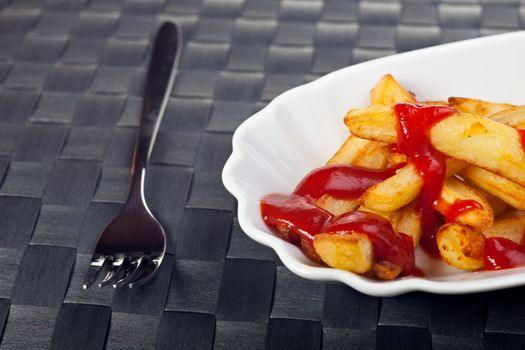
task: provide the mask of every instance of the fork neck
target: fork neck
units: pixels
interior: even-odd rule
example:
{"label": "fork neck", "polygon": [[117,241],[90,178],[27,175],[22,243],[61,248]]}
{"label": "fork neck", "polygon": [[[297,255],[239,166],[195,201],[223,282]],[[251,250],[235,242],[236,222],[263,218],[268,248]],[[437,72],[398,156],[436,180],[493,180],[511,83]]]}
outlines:
{"label": "fork neck", "polygon": [[146,207],[144,192],[144,182],[146,170],[144,166],[132,169],[132,174],[130,187],[127,200],[125,206],[128,207],[135,207],[139,206]]}

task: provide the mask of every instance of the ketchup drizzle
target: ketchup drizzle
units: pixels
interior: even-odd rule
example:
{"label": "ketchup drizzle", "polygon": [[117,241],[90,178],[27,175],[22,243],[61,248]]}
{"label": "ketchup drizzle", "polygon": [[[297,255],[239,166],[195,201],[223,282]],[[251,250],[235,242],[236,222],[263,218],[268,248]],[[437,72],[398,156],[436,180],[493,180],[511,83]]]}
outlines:
{"label": "ketchup drizzle", "polygon": [[388,261],[398,266],[402,266],[402,274],[409,274],[414,271],[415,265],[413,243],[411,236],[401,233],[396,233],[388,220],[376,214],[367,212],[353,211],[334,218],[326,223],[323,232],[338,234],[348,234],[354,232],[365,233],[373,245],[374,259],[377,261]]}
{"label": "ketchup drizzle", "polygon": [[286,226],[298,238],[292,235],[289,240],[293,243],[298,243],[300,237],[309,241],[312,241],[315,234],[319,233],[325,224],[332,216],[330,213],[312,204],[307,198],[293,194],[288,196],[279,194],[269,194],[262,198],[260,206],[263,219],[268,226]]}
{"label": "ketchup drizzle", "polygon": [[407,156],[410,161],[417,167],[423,181],[418,207],[421,218],[421,223],[423,234],[421,238],[421,245],[432,255],[438,257],[439,253],[435,238],[435,216],[433,207],[441,192],[445,176],[446,168],[445,157],[432,147],[427,135],[433,125],[443,119],[455,113],[455,109],[446,106],[420,105],[408,103],[398,103],[393,107],[397,117],[398,141],[398,149]]}
{"label": "ketchup drizzle", "polygon": [[269,194],[262,198],[260,204],[262,217],[266,224],[273,228],[286,228],[286,233],[279,232],[281,237],[304,248],[312,245],[314,236],[322,232],[327,233],[350,234],[357,232],[366,234],[372,244],[374,251],[374,255],[377,261],[388,261],[402,268],[402,274],[411,274],[415,268],[413,242],[410,236],[400,233],[396,233],[388,220],[376,214],[361,212],[350,212],[337,217],[313,204],[315,200],[324,194],[331,194],[339,198],[357,198],[369,187],[393,175],[402,166],[381,170],[368,169],[346,165],[330,165],[314,170],[303,179],[291,195]]}
{"label": "ketchup drizzle", "polygon": [[299,183],[294,192],[294,194],[307,197],[316,200],[324,194],[328,194],[338,198],[347,199],[358,198],[371,186],[381,182],[394,175],[401,166],[398,166],[382,170],[369,169],[345,164],[338,164],[321,167],[312,171]]}
{"label": "ketchup drizzle", "polygon": [[450,205],[446,205],[443,215],[444,215],[446,222],[454,222],[461,215],[469,211],[476,209],[483,209],[482,205],[478,202],[474,200],[465,200],[457,199],[454,203]]}
{"label": "ketchup drizzle", "polygon": [[491,237],[486,239],[484,249],[484,264],[486,270],[495,270],[506,269],[525,265],[525,248],[508,239],[501,237]]}

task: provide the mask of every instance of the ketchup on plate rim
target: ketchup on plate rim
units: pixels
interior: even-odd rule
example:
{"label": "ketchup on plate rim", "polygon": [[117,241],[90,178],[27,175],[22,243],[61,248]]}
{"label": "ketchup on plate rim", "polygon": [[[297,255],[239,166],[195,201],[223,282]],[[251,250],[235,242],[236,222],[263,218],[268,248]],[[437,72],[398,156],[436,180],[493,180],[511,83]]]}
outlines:
{"label": "ketchup on plate rim", "polygon": [[501,237],[490,237],[486,239],[484,249],[484,260],[485,270],[499,270],[522,266],[525,266],[525,248],[522,246],[508,239]]}

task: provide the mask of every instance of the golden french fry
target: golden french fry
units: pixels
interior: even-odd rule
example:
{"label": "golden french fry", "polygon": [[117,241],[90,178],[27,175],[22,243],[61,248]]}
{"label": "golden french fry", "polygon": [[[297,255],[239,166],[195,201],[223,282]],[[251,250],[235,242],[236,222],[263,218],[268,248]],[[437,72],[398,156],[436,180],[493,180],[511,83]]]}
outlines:
{"label": "golden french fry", "polygon": [[436,235],[437,243],[440,255],[445,262],[450,265],[459,269],[466,270],[477,270],[483,268],[483,253],[485,237],[482,234],[469,227],[454,223],[450,223],[441,226]]}
{"label": "golden french fry", "polygon": [[396,131],[397,119],[391,107],[383,106],[373,106],[363,109],[352,109],[344,116],[344,122],[352,134],[358,137],[371,140],[380,141],[392,144],[397,142],[397,129]]}
{"label": "golden french fry", "polygon": [[343,144],[327,163],[328,164],[349,164],[376,169],[382,169],[387,165],[389,153],[388,145],[380,142],[362,139],[352,135],[351,134]]}
{"label": "golden french fry", "polygon": [[398,152],[389,152],[388,158],[388,162],[387,163],[389,167],[404,163],[407,163],[408,159],[406,155],[402,153]]}
{"label": "golden french fry", "polygon": [[525,210],[525,187],[522,186],[502,176],[476,166],[469,166],[459,172],[461,176],[471,183],[484,190],[514,207],[521,210]]}
{"label": "golden french fry", "polygon": [[449,106],[449,103],[446,101],[438,100],[435,100],[431,101],[426,101],[418,102],[418,103],[426,105],[434,105]]}
{"label": "golden french fry", "polygon": [[488,118],[509,126],[516,128],[525,128],[525,106],[516,106],[499,112],[494,114],[489,115]]}
{"label": "golden french fry", "polygon": [[451,157],[463,160],[494,172],[525,186],[525,153],[522,148],[518,131],[513,128],[486,118],[481,118],[468,114],[456,114],[435,124],[430,131],[430,139],[433,146],[439,151]]}
{"label": "golden french fry", "polygon": [[492,208],[486,199],[478,192],[471,187],[454,177],[446,179],[440,196],[435,206],[435,209],[446,217],[449,208],[457,201],[466,200],[473,200],[480,204],[482,208],[474,208],[458,215],[453,221],[457,223],[474,227],[488,227],[493,224],[494,216]]}
{"label": "golden french fry", "polygon": [[387,74],[379,81],[371,91],[371,105],[379,105],[390,106],[398,102],[408,102],[415,103],[416,101],[415,96],[411,93],[405,89],[396,81],[392,75]]}
{"label": "golden french fry", "polygon": [[410,204],[395,211],[386,213],[373,210],[364,206],[361,206],[356,210],[374,213],[383,217],[390,221],[394,230],[399,233],[403,233],[411,237],[415,248],[419,245],[422,232],[421,227],[421,219],[416,209],[415,202],[410,203]]}
{"label": "golden french fry", "polygon": [[373,270],[374,274],[378,279],[383,280],[391,280],[396,278],[402,271],[402,267],[393,264],[387,261],[381,261],[379,262],[374,262],[373,266]]}
{"label": "golden french fry", "polygon": [[[326,164],[349,164],[376,169],[383,169],[386,165],[388,161],[389,151],[388,145],[380,142],[362,139],[352,135],[351,134],[339,149]],[[316,205],[326,210],[334,215],[339,215],[356,209],[358,205],[358,200],[350,199],[341,199],[328,195],[324,195],[316,201]]]}
{"label": "golden french fry", "polygon": [[421,226],[421,219],[419,213],[417,212],[415,202],[413,202],[395,212],[399,213],[392,219],[392,224],[396,232],[400,232],[408,235],[413,239],[414,247],[418,247],[422,233]]}
{"label": "golden french fry", "polygon": [[[518,131],[511,127],[484,117],[478,117],[471,114],[457,113],[438,122],[430,129],[429,135],[432,145],[439,151],[450,157],[462,160],[492,171],[525,186],[525,153],[522,148]],[[395,143],[397,139],[396,118],[391,108],[371,107],[363,110],[351,110],[345,117],[345,122],[351,132],[360,137],[390,143]]]}
{"label": "golden french fry", "polygon": [[[401,169],[393,176],[369,188],[360,198],[362,204],[366,207],[379,212],[392,212],[410,203],[419,195],[423,182],[417,169],[411,162]],[[447,176],[451,176],[467,164],[463,162],[450,158],[447,161]]]}
{"label": "golden french fry", "polygon": [[497,103],[476,99],[456,97],[450,97],[448,100],[449,105],[454,108],[461,112],[465,113],[469,113],[477,116],[486,117],[492,114],[497,113],[510,108],[515,107],[514,105],[505,103]]}
{"label": "golden french fry", "polygon": [[472,187],[484,197],[492,208],[494,214],[494,218],[506,212],[511,208],[506,202],[486,191],[481,188],[476,186],[471,182],[467,180],[464,181],[468,184],[468,185]]}
{"label": "golden french fry", "polygon": [[325,194],[318,199],[315,203],[315,205],[327,211],[333,215],[337,216],[347,212],[355,210],[358,207],[359,203],[358,199],[339,199],[327,194]]}
{"label": "golden french fry", "polygon": [[336,234],[322,233],[315,236],[313,243],[315,250],[325,264],[329,266],[357,273],[365,273],[371,269],[373,261],[373,248],[371,243],[366,235],[357,233],[347,234]]}
{"label": "golden french fry", "polygon": [[525,214],[520,216],[512,217],[495,222],[492,226],[482,229],[482,232],[485,237],[502,237],[510,240],[518,244],[522,244],[525,230]]}

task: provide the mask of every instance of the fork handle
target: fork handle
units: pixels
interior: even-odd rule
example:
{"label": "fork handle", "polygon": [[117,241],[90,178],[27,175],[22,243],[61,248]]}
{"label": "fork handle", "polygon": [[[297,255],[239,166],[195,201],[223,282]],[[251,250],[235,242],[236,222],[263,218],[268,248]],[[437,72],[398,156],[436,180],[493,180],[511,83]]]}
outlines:
{"label": "fork handle", "polygon": [[142,171],[146,166],[148,160],[151,153],[159,126],[172,90],[174,80],[176,63],[179,53],[177,49],[180,41],[180,31],[174,23],[168,22],[161,26],[156,36],[145,84],[140,122],[136,135],[133,159],[131,169],[131,173],[134,178],[141,175]]}
{"label": "fork handle", "polygon": [[133,207],[138,198],[145,205],[143,194],[143,186],[145,169],[155,141],[156,135],[172,90],[175,74],[176,63],[180,54],[178,47],[181,42],[181,32],[174,23],[168,22],[161,26],[156,36],[149,65],[145,84],[140,122],[137,130],[131,168],[132,179],[127,204]]}

